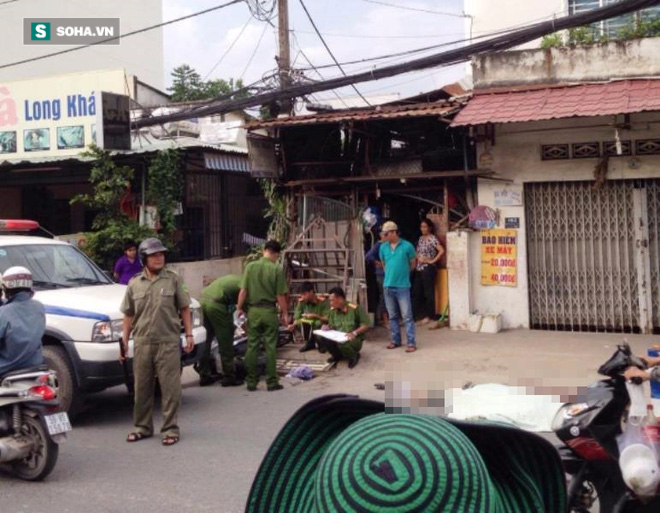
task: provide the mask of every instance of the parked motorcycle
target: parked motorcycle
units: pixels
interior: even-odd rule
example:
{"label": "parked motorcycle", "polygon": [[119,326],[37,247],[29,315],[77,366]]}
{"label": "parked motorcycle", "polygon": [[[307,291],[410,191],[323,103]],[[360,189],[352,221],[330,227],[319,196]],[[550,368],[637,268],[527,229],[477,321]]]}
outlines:
{"label": "parked motorcycle", "polygon": [[[233,345],[237,377],[244,380],[246,373],[244,359],[247,348],[247,332],[241,327],[236,327],[234,333]],[[278,348],[294,341],[294,337],[292,332],[286,329],[287,328],[280,325],[277,346]],[[216,362],[219,357],[218,340],[214,337],[211,344],[211,364],[213,373],[218,373]],[[263,373],[265,369],[265,354],[261,350],[258,357],[258,364],[259,372]]]}
{"label": "parked motorcycle", "polygon": [[66,433],[72,429],[66,412],[59,412],[55,374],[44,365],[10,372],[0,377],[0,465],[22,479],[30,481],[39,481],[51,473],[58,459],[58,444],[66,438]]}
{"label": "parked motorcycle", "polygon": [[656,513],[660,511],[660,499],[657,495],[649,500],[638,497],[626,486],[619,463],[620,453],[616,438],[625,430],[630,403],[630,399],[622,373],[632,365],[644,369],[646,363],[633,355],[627,343],[620,345],[610,359],[598,369],[599,374],[608,377],[589,386],[585,394],[577,402],[564,405],[557,414],[553,422],[553,431],[565,445],[559,448],[565,470],[569,477],[568,493],[569,511],[573,513],[586,513],[598,511],[602,513]]}

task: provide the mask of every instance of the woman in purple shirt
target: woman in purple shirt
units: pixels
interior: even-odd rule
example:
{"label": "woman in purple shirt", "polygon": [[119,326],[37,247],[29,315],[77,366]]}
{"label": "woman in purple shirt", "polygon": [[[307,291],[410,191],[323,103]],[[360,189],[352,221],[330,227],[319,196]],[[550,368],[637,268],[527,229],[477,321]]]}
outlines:
{"label": "woman in purple shirt", "polygon": [[114,268],[114,276],[118,283],[126,285],[134,276],[142,271],[142,266],[140,262],[137,258],[137,245],[133,242],[127,242],[124,246],[124,255],[120,258],[117,261]]}

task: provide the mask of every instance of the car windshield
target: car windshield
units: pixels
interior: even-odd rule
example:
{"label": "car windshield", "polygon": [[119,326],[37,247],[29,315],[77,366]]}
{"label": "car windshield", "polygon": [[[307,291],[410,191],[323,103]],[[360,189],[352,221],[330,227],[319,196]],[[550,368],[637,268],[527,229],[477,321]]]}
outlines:
{"label": "car windshield", "polygon": [[30,270],[33,276],[34,288],[38,290],[59,288],[109,284],[113,282],[97,268],[95,264],[75,247],[63,244],[28,244],[24,245],[0,246],[0,273],[13,266],[23,266]]}

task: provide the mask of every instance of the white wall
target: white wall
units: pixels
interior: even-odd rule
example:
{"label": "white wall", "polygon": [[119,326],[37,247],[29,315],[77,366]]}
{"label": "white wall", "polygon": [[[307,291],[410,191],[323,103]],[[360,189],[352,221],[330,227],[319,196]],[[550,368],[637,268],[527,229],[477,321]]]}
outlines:
{"label": "white wall", "polygon": [[621,78],[638,77],[651,77],[660,75],[660,37],[622,41],[616,41],[580,47],[499,52],[477,56],[472,60],[474,88],[481,89],[519,85],[605,81]]}
{"label": "white wall", "polygon": [[[558,17],[568,12],[568,0],[520,0],[516,1],[506,0],[464,0],[464,12],[473,18],[466,19],[466,37],[476,37],[499,31],[521,26],[540,21],[546,21],[552,18],[555,13]],[[539,48],[539,39],[520,46],[519,48]]]}
{"label": "white wall", "polygon": [[[542,161],[540,157],[541,144],[604,141],[610,141],[615,139],[612,117],[600,117],[544,122],[503,124],[496,127],[495,144],[490,150],[493,157],[493,169],[499,178],[510,179],[519,186],[527,182],[593,180],[594,167],[598,159],[574,159],[559,161]],[[475,250],[470,254],[472,307],[481,312],[502,312],[504,328],[529,327],[526,231],[524,207],[499,207],[501,223],[499,228],[504,228],[504,217],[520,217],[517,253],[518,284],[516,288],[481,285],[481,257],[478,231],[471,235]],[[641,164],[640,169],[632,169],[629,164],[632,157],[610,157],[607,180],[639,178],[660,178],[660,155],[635,157]],[[633,139],[660,138],[660,113],[642,113],[631,116],[632,123],[631,130],[620,130],[621,140]],[[478,203],[495,209],[494,191],[505,187],[505,182],[480,179],[478,183]],[[485,150],[483,142],[478,149],[479,155]]]}
{"label": "white wall", "polygon": [[[16,2],[0,6],[0,33],[3,45],[2,64],[39,56],[70,47],[56,46],[23,46],[23,17],[47,18],[117,17],[121,19],[121,34],[162,22],[162,0],[96,0],[92,1],[72,0],[31,0]],[[157,29],[122,40],[121,45],[96,45],[86,49],[0,70],[0,83],[10,81],[65,73],[124,67],[128,74],[135,75],[144,82],[160,89],[164,88],[164,65],[162,29]]]}
{"label": "white wall", "polygon": [[222,276],[229,274],[235,274],[242,275],[244,257],[238,257],[234,258],[193,262],[174,263],[167,266],[180,274],[183,278],[187,286],[192,297],[199,298],[203,288],[214,280]]}

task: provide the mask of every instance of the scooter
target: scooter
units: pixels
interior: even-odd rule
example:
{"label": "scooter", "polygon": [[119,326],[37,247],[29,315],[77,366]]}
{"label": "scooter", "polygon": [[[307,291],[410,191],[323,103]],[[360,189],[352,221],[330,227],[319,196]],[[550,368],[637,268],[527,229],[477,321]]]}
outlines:
{"label": "scooter", "polygon": [[72,429],[66,412],[60,412],[57,399],[56,375],[44,365],[10,372],[0,377],[0,467],[7,469],[19,478],[29,481],[39,481],[49,475],[57,462],[59,449],[58,444],[66,440],[66,433]]}
{"label": "scooter", "polygon": [[637,497],[633,491],[626,486],[619,463],[620,452],[617,443],[617,438],[626,428],[630,399],[622,373],[632,365],[645,370],[646,362],[634,356],[627,343],[618,346],[611,358],[598,369],[598,373],[608,378],[590,385],[584,395],[578,398],[578,402],[564,405],[557,413],[552,424],[552,429],[564,445],[558,447],[568,478],[568,504],[571,513],[647,513],[660,511],[660,496],[656,496],[650,500]]}

